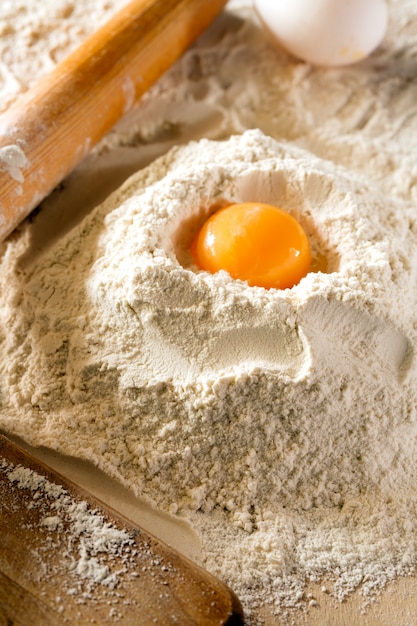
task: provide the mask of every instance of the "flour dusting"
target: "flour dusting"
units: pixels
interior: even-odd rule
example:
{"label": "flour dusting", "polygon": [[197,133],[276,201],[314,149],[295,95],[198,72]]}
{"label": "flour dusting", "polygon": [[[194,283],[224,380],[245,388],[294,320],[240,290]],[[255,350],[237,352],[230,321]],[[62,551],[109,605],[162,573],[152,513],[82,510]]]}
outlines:
{"label": "flour dusting", "polygon": [[[53,549],[57,540],[64,541],[67,546],[63,562],[58,561],[51,569],[43,574],[44,582],[63,573],[69,575],[62,578],[64,582],[61,591],[71,595],[77,589],[77,593],[86,594],[97,583],[112,589],[116,587],[121,573],[127,571],[127,565],[131,565],[130,547],[133,543],[133,537],[125,530],[119,529],[107,521],[100,512],[92,509],[85,500],[75,501],[68,491],[58,484],[51,482],[44,476],[24,466],[3,463],[1,470],[15,488],[31,492],[32,498],[28,500],[28,507],[39,509],[41,516],[41,523],[50,533],[43,545],[44,550]],[[110,569],[108,562],[109,556],[115,559],[122,556],[123,565],[118,574]],[[80,582],[84,582],[88,585],[82,589]],[[22,519],[22,525],[26,520]]]}
{"label": "flour dusting", "polygon": [[40,1],[14,0],[3,0],[0,6],[0,111],[4,111],[19,95],[35,84],[37,80],[48,72],[82,41],[108,19],[118,9],[128,2],[124,0],[86,0],[82,3],[71,0]]}
{"label": "flour dusting", "polygon": [[0,170],[6,171],[10,176],[12,178],[18,182],[23,183],[24,181],[24,175],[22,171],[29,163],[27,158],[22,149],[18,145],[12,144],[0,148]]}

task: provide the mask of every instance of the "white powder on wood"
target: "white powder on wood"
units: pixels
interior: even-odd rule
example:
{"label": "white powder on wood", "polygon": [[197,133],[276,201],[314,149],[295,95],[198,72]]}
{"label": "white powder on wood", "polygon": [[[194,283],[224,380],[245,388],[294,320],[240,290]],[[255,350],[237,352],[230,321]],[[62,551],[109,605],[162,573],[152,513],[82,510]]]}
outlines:
{"label": "white powder on wood", "polygon": [[[234,587],[250,612],[266,598],[277,607],[315,602],[302,594],[306,580],[334,579],[326,588],[340,599],[359,586],[367,597],[395,576],[413,571],[416,561],[416,366],[413,351],[416,344],[416,175],[414,155],[416,125],[413,35],[417,18],[411,2],[390,2],[393,24],[385,45],[373,59],[342,72],[318,70],[293,61],[269,48],[246,22],[239,31],[234,23],[221,41],[192,49],[144,100],[138,112],[106,139],[101,149],[157,142],[200,118],[217,139],[257,126],[266,132],[251,131],[222,143],[203,141],[173,151],[138,174],[61,241],[33,263],[20,263],[30,239],[30,227],[5,245],[1,273],[0,347],[1,401],[0,426],[35,444],[44,444],[90,460],[165,511],[185,516],[201,530],[206,566]],[[315,255],[325,257],[326,271],[311,273],[294,289],[281,292],[250,288],[223,275],[209,276],[190,267],[186,246],[197,223],[217,202],[259,200],[278,204],[296,216],[308,232]]]}
{"label": "white powder on wood", "polygon": [[[158,615],[174,612],[173,620],[179,616],[173,595],[182,585],[192,589],[194,583],[192,572],[162,545],[142,531],[84,498],[70,487],[63,487],[58,477],[49,477],[26,466],[14,464],[3,458],[0,462],[0,486],[2,507],[1,532],[12,537],[5,541],[6,551],[4,565],[18,576],[18,583],[32,590],[33,594],[45,600],[52,611],[62,613],[65,621],[76,619],[76,623],[107,623],[109,617],[113,620],[136,620],[145,612],[148,617],[150,607]],[[203,581],[196,572],[197,577],[204,588],[202,601],[208,604],[211,598],[214,605],[219,600],[216,589]],[[24,557],[30,554],[30,565],[20,573],[16,554]],[[153,590],[149,595],[144,589]]]}
{"label": "white powder on wood", "polygon": [[[99,583],[114,589],[118,581],[117,572],[111,572],[107,563],[103,561],[103,555],[117,557],[128,551],[133,542],[132,538],[128,532],[117,528],[106,520],[101,513],[90,508],[86,501],[75,501],[65,489],[58,484],[50,482],[47,478],[26,467],[3,464],[2,469],[8,479],[16,488],[30,491],[33,495],[30,505],[41,510],[42,514],[41,523],[52,533],[56,532],[65,537],[68,545],[66,557],[66,564],[60,563],[51,571],[47,572],[47,576],[53,576],[66,570],[73,577],[72,584],[77,577],[86,581],[90,586]],[[51,547],[55,538],[52,534],[50,540]],[[70,588],[62,590],[70,592]]]}
{"label": "white powder on wood", "polygon": [[0,171],[6,171],[10,176],[10,177],[19,182],[24,182],[24,176],[22,170],[28,165],[28,161],[22,149],[18,145],[12,144],[0,148]]}

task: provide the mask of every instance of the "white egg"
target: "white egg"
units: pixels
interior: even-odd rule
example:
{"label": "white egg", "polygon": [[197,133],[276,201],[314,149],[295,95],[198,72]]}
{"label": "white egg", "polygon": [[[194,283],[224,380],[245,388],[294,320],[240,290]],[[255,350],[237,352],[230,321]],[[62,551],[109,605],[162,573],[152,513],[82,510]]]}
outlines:
{"label": "white egg", "polygon": [[254,0],[255,9],[266,28],[282,47],[295,56],[313,64],[328,66],[337,66],[350,64],[366,57],[380,44],[386,32],[388,17],[388,10],[385,0]]}

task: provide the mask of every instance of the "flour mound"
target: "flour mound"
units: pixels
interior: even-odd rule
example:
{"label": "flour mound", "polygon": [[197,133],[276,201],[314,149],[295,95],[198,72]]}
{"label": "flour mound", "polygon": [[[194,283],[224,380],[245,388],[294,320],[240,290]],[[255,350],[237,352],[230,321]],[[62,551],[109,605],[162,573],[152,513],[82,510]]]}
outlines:
{"label": "flour mound", "polygon": [[[416,420],[417,373],[412,347],[416,342],[417,210],[397,200],[395,205],[359,176],[305,151],[251,130],[222,142],[203,140],[173,150],[137,174],[30,267],[19,267],[19,240],[10,242],[1,267],[1,427],[36,445],[47,445],[89,460],[164,511],[181,514],[199,523],[206,549],[207,566],[234,584],[252,587],[292,576],[299,581],[338,570],[340,598],[367,576],[380,583],[415,564],[415,471],[417,457]],[[255,200],[276,204],[296,217],[309,235],[316,266],[297,286],[286,290],[264,290],[230,278],[224,271],[213,276],[193,266],[187,249],[194,231],[213,209],[226,203]]]}

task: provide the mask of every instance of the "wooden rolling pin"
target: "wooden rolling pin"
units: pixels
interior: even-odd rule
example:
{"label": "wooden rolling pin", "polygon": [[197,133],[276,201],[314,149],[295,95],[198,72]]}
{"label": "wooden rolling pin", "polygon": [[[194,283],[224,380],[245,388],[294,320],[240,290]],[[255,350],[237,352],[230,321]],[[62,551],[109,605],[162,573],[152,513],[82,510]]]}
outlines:
{"label": "wooden rolling pin", "polygon": [[133,0],[38,83],[19,98],[0,118],[0,242],[72,171],[91,149],[133,106],[139,98],[181,55],[222,10],[227,0]]}

